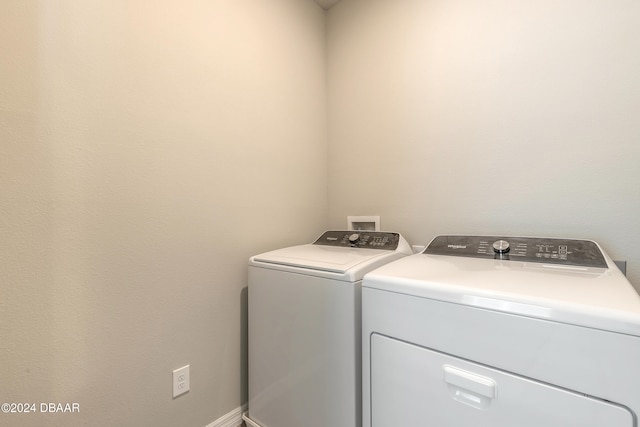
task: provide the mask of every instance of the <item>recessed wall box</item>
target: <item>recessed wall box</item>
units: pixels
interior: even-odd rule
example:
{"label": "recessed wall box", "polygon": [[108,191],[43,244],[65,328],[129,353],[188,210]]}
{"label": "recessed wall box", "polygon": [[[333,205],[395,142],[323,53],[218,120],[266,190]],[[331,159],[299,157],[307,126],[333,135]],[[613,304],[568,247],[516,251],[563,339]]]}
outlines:
{"label": "recessed wall box", "polygon": [[380,216],[347,216],[347,230],[364,231],[380,231]]}

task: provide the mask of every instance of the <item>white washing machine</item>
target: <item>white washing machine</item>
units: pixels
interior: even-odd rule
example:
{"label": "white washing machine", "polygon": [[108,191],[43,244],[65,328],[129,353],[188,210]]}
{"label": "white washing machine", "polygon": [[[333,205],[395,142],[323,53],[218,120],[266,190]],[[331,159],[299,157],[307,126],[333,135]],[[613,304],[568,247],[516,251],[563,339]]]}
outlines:
{"label": "white washing machine", "polygon": [[586,240],[482,236],[437,236],[423,252],[386,265],[366,275],[363,282],[363,427],[429,426],[448,427],[637,427],[640,414],[640,297],[620,271],[596,243]]}
{"label": "white washing machine", "polygon": [[249,426],[268,427],[359,427],[361,423],[361,282],[364,274],[387,263],[411,254],[411,247],[399,233],[378,232],[328,231],[313,243],[277,250],[252,257],[249,262],[248,306],[249,390],[249,409],[243,417]]}

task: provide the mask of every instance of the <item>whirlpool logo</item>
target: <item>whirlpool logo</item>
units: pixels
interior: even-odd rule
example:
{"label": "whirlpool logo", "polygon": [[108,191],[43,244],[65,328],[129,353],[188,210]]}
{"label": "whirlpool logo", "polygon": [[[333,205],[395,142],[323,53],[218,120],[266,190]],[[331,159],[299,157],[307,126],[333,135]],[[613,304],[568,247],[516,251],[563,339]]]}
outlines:
{"label": "whirlpool logo", "polygon": [[458,244],[454,245],[455,244],[449,244],[448,247],[449,248],[456,250],[459,249],[466,249],[467,247],[467,245],[462,245]]}

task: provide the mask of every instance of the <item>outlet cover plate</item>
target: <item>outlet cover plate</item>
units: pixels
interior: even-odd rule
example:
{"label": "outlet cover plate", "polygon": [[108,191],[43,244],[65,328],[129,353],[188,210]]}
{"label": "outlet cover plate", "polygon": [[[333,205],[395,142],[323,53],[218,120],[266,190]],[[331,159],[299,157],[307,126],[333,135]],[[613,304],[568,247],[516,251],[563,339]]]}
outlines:
{"label": "outlet cover plate", "polygon": [[190,364],[183,367],[175,370],[173,370],[173,398],[177,397],[189,391],[190,387]]}

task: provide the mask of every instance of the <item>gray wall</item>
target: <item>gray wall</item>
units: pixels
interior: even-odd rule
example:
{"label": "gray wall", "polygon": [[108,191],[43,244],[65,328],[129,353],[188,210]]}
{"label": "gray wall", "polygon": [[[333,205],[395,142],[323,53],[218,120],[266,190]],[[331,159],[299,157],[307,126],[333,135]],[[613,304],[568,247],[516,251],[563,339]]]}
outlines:
{"label": "gray wall", "polygon": [[626,0],[603,1],[417,0],[370,1],[345,0],[328,11],[329,213],[331,227],[343,226],[347,215],[381,215],[382,228],[402,231],[413,244],[426,244],[434,235],[446,233],[503,234],[578,237],[596,240],[616,259],[629,260],[629,278],[640,290],[640,167],[640,48],[640,3]]}
{"label": "gray wall", "polygon": [[[80,414],[0,414],[0,425],[204,426],[247,401],[243,290],[246,286],[246,262],[250,255],[280,246],[303,243],[312,239],[326,227],[326,151],[324,49],[324,12],[310,0],[204,2],[191,0],[173,2],[4,0],[0,3],[0,366],[0,402],[78,402]],[[191,392],[172,401],[171,370],[191,364]]]}

